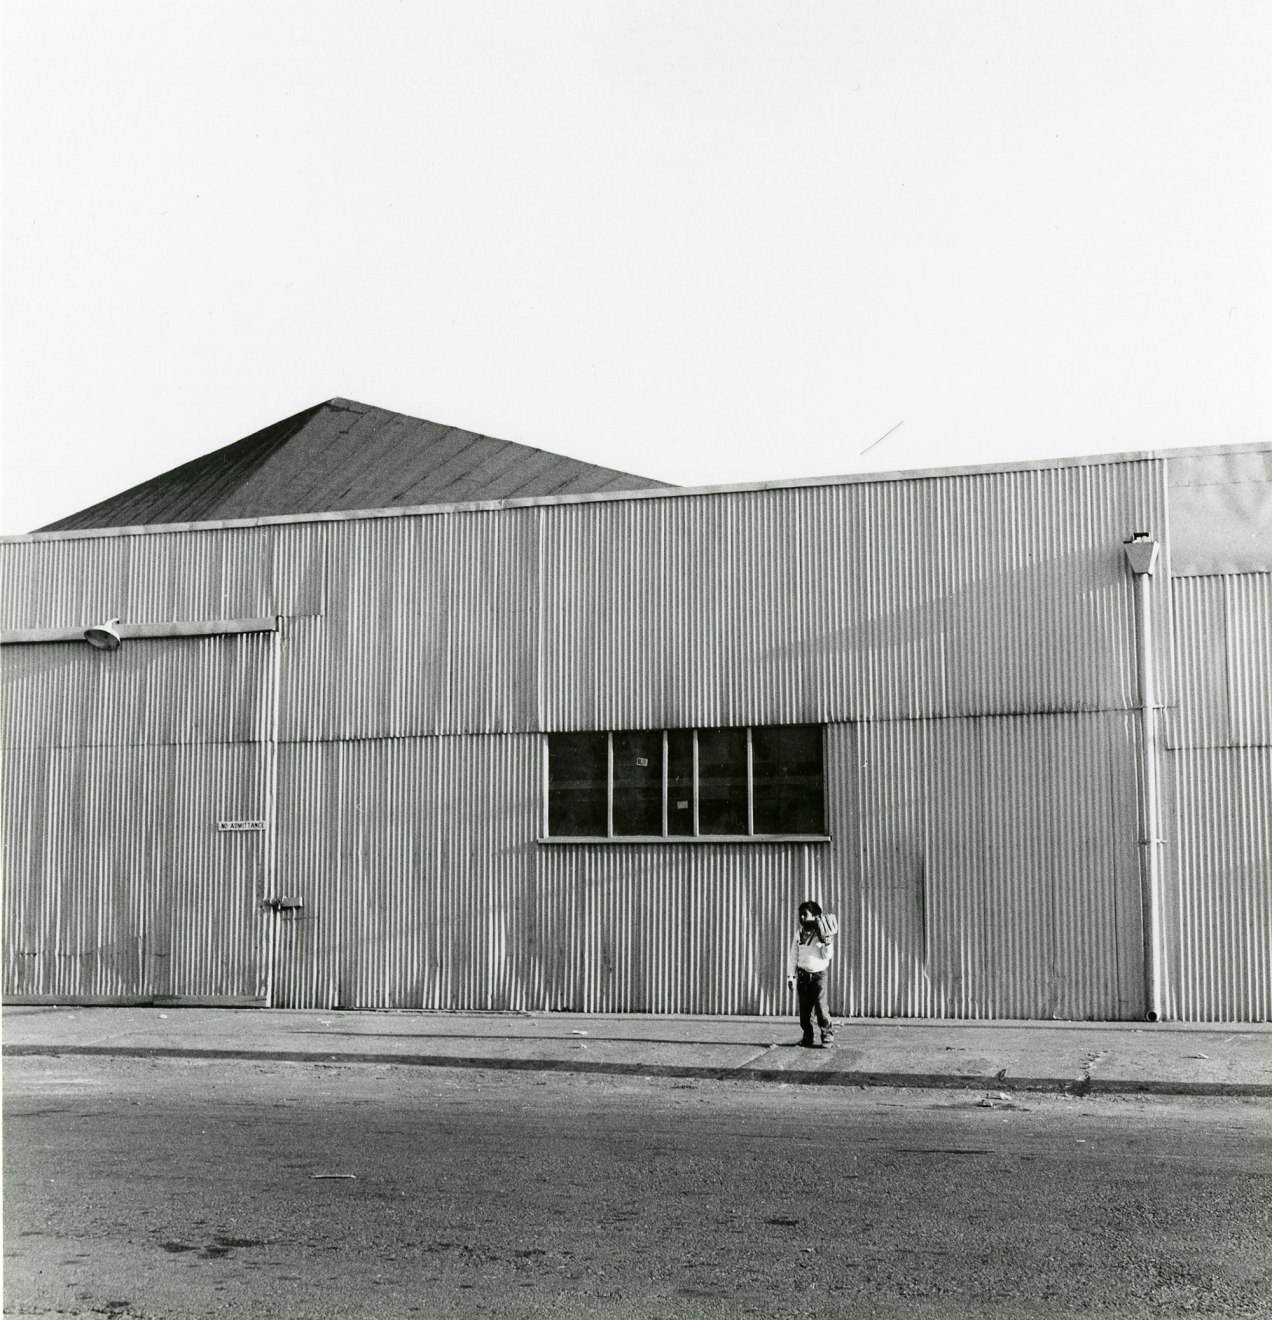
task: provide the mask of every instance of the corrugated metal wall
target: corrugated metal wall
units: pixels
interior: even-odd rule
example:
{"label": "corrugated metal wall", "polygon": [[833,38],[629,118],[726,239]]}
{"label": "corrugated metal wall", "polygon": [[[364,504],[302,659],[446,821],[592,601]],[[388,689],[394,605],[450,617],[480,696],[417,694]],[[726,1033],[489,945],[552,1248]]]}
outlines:
{"label": "corrugated metal wall", "polygon": [[1113,465],[788,489],[556,508],[545,522],[543,602],[543,728],[612,728],[875,719],[1120,708],[1135,701],[1134,611],[1120,543],[1136,529],[1165,526],[1160,474],[1151,463]]}
{"label": "corrugated metal wall", "polygon": [[1272,573],[1249,573],[1178,578],[1172,587],[1179,708],[1170,712],[1167,761],[1174,881],[1166,895],[1167,957],[1171,1015],[1187,1019],[1262,1020],[1272,1017]]}
{"label": "corrugated metal wall", "polygon": [[217,821],[263,817],[268,801],[269,634],[135,641],[109,655],[78,644],[4,647],[5,735],[2,830],[6,896],[5,992],[26,998],[144,998],[170,996],[231,1002],[263,1002],[267,922],[261,910],[267,864],[268,833],[221,833]]}
{"label": "corrugated metal wall", "polygon": [[264,657],[269,645],[267,633],[222,637],[132,640],[114,652],[98,651],[86,645],[48,644],[5,647],[3,658],[3,744],[30,747],[104,746],[137,747],[196,742],[217,743],[259,741],[266,723],[270,686],[262,680]]}
{"label": "corrugated metal wall", "polygon": [[1134,529],[1165,527],[1160,464],[1128,462],[1025,471],[289,524],[9,542],[1,547],[9,569],[1,627],[80,626],[114,614],[129,622],[283,615],[286,635],[281,738],[285,741],[546,730],[854,720],[1121,708],[1134,701],[1134,613],[1120,542]]}
{"label": "corrugated metal wall", "polygon": [[[1124,1017],[1142,1012],[1137,840],[1134,607],[1120,543],[1136,529],[1165,534],[1163,471],[1152,460],[930,478],[13,543],[7,627],[76,626],[109,614],[136,621],[285,615],[277,641],[242,639],[233,646],[279,646],[282,680],[277,840],[233,839],[247,853],[228,882],[219,840],[153,846],[165,871],[193,867],[209,885],[262,897],[262,875],[305,906],[277,916],[248,901],[220,914],[235,950],[259,950],[260,984],[281,1004],[732,1012],[782,1012],[781,957],[795,903],[818,892],[844,917],[843,957],[834,975],[836,1009],[867,1014]],[[831,844],[540,845],[543,729],[826,722]],[[110,676],[84,666],[63,703],[49,702],[66,648],[5,647],[18,743],[103,748],[99,764],[38,774],[147,779],[139,757],[165,736],[208,763],[193,773],[201,802],[228,773],[254,807],[272,774],[264,698],[246,670],[198,668],[226,639],[171,642],[173,672],[152,690],[139,645],[102,658]],[[1166,578],[1154,579],[1163,701],[1175,703]],[[47,902],[97,912],[112,884],[105,862],[90,885],[64,884]],[[1256,669],[1228,693],[1243,727],[1262,728]],[[117,858],[121,910],[138,908],[143,862],[136,849]],[[227,954],[205,934],[194,939],[187,984],[207,987],[203,968]],[[158,834],[196,837],[180,807],[154,800]],[[1199,623],[1175,654],[1201,653],[1214,602],[1187,599]],[[32,885],[17,930],[50,936]],[[111,701],[155,691],[154,711],[125,720]],[[53,811],[56,788],[19,796],[18,811]],[[1188,719],[1214,721],[1191,687],[1177,699]],[[1202,869],[1206,845],[1200,807],[1189,836]],[[18,865],[35,868],[39,835],[29,828]],[[54,983],[14,972],[9,987]],[[1252,769],[1241,791],[1267,786]],[[214,746],[234,769],[212,769]],[[77,982],[64,968],[58,994]]]}
{"label": "corrugated metal wall", "polygon": [[328,609],[323,616],[288,627],[282,737],[287,741],[477,732],[527,731],[536,727],[538,603],[537,568],[540,509],[520,508],[501,511],[348,521],[325,524],[330,550]]}
{"label": "corrugated metal wall", "polygon": [[810,878],[807,846],[541,846],[535,843],[542,811],[542,742],[534,734],[491,737],[401,739],[298,745],[285,749],[282,779],[282,857],[305,897],[303,915],[285,922],[275,984],[277,1003],[403,1007],[753,1012],[775,1004],[781,982],[780,918],[789,916]]}
{"label": "corrugated metal wall", "polygon": [[45,536],[4,542],[5,588],[0,595],[0,627],[84,626],[115,615],[128,622],[318,614],[327,610],[326,560],[331,548],[330,525],[322,522],[132,534]]}
{"label": "corrugated metal wall", "polygon": [[848,999],[852,1012],[875,1016],[1126,1018],[1143,1011],[1138,850],[1135,831],[1135,728],[1119,713],[868,723],[857,726],[858,747],[839,772],[858,776],[855,818],[862,838],[853,917],[859,949]]}
{"label": "corrugated metal wall", "polygon": [[1272,747],[1239,747],[1173,751],[1175,882],[1166,901],[1167,954],[1172,1016],[1189,1020],[1266,1020],[1272,1016]]}
{"label": "corrugated metal wall", "polygon": [[535,822],[541,781],[539,738],[520,736],[387,739],[295,744],[282,748],[280,771],[280,870],[306,905],[299,916],[284,920],[274,984],[276,1003],[283,1005],[521,1008],[536,998],[536,953],[533,896]]}
{"label": "corrugated metal wall", "polygon": [[294,745],[283,750],[279,865],[305,907],[280,919],[273,1002],[290,1005],[780,1014],[789,1009],[781,971],[798,901],[813,893],[842,916],[841,956],[832,978],[835,1011],[876,1015],[1125,1017],[1142,1006],[1138,935],[1138,864],[1134,837],[1119,827],[1134,795],[1131,735],[1123,716],[1075,715],[831,726],[827,735],[830,844],[535,844],[541,814],[542,744],[536,735],[370,740]]}

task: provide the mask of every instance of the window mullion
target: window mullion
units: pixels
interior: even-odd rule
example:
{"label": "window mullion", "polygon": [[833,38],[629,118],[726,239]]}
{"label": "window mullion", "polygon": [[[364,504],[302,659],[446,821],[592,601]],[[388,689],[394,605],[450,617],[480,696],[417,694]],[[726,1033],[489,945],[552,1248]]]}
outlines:
{"label": "window mullion", "polygon": [[699,806],[699,764],[698,731],[695,727],[693,731],[692,755],[692,797],[693,819],[693,834],[696,838],[700,833]]}
{"label": "window mullion", "polygon": [[662,834],[664,838],[669,836],[669,761],[668,732],[664,729],[661,736],[662,744],[662,783],[661,798]]}
{"label": "window mullion", "polygon": [[614,815],[614,760],[613,735],[612,731],[607,733],[607,805],[606,834],[609,839],[614,837],[613,819]]}
{"label": "window mullion", "polygon": [[747,803],[747,831],[748,837],[754,835],[754,801],[752,729],[748,726],[746,732],[746,781]]}

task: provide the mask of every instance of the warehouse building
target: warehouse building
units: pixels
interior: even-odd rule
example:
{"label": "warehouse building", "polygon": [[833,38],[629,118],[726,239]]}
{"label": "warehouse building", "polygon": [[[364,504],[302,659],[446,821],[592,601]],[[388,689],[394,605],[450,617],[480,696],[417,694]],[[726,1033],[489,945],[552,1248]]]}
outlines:
{"label": "warehouse building", "polygon": [[812,895],[840,916],[831,1005],[841,1015],[988,1018],[1267,1020],[1272,993],[1272,444],[688,490],[335,399],[34,534],[3,539],[5,994],[7,1002],[256,1004],[260,1006],[742,1014],[790,1013],[782,962],[798,901]]}

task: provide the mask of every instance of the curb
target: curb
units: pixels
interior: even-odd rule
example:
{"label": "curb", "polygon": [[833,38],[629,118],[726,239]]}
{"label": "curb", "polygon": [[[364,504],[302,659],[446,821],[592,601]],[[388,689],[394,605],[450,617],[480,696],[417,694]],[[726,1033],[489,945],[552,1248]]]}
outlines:
{"label": "curb", "polygon": [[3,1057],[112,1057],[116,1058],[267,1061],[332,1065],[389,1065],[459,1069],[747,1081],[796,1085],[930,1089],[951,1089],[1068,1094],[1079,1097],[1096,1094],[1148,1094],[1164,1096],[1272,1097],[1272,1083],[1193,1082],[1182,1080],[1132,1080],[1080,1078],[1005,1078],[964,1074],[857,1072],[831,1070],[791,1071],[742,1066],[728,1067],[538,1059],[484,1059],[446,1055],[371,1053],[318,1054],[312,1051],[265,1050],[170,1047],[20,1044],[3,1046]]}

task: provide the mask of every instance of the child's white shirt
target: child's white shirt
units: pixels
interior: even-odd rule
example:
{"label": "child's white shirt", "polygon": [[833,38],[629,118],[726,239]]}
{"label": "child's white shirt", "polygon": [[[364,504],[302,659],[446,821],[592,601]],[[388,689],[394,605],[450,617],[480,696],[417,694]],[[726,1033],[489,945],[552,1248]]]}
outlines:
{"label": "child's white shirt", "polygon": [[815,938],[807,943],[801,943],[798,932],[788,949],[786,973],[788,979],[794,976],[797,968],[812,972],[825,971],[833,957],[834,947],[833,941],[824,943]]}

